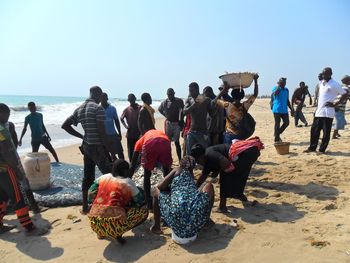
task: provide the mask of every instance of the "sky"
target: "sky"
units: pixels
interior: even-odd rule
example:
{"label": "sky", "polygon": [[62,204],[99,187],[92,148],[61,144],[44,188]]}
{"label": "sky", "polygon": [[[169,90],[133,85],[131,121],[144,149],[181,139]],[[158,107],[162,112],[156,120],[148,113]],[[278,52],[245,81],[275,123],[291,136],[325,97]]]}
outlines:
{"label": "sky", "polygon": [[[138,98],[144,92],[150,92],[153,98],[165,98],[167,88],[173,87],[178,97],[186,97],[188,93],[188,84],[193,81],[198,82],[201,88],[210,85],[216,92],[222,81],[217,77],[227,72],[251,71],[259,73],[260,95],[269,94],[279,77],[286,77],[289,89],[294,90],[300,81],[305,81],[312,92],[317,82],[317,75],[325,66],[333,67],[334,78],[339,81],[342,76],[350,73],[350,1],[344,0],[289,0],[281,1],[274,0],[182,1],[148,1],[66,0],[22,0],[0,0],[0,94],[13,95],[88,96],[89,86],[98,85],[112,97],[124,98],[132,91]],[[252,87],[247,92],[252,92]]]}

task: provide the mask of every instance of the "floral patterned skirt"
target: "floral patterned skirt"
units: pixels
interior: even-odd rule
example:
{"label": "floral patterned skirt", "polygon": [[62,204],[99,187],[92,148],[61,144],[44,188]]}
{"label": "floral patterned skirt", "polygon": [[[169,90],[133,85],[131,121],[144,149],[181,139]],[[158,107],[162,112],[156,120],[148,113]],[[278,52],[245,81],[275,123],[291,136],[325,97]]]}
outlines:
{"label": "floral patterned skirt", "polygon": [[115,239],[122,236],[126,232],[130,230],[143,222],[147,219],[148,215],[148,209],[144,208],[137,208],[129,208],[126,212],[126,216],[125,220],[121,218],[115,217],[107,217],[93,216],[89,216],[90,224],[93,231],[101,238],[110,237]]}

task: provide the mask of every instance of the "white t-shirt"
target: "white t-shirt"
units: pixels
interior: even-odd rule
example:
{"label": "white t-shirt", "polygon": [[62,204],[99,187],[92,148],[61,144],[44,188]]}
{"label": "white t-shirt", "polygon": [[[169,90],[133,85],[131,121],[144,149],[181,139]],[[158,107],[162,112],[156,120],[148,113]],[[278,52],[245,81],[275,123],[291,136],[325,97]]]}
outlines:
{"label": "white t-shirt", "polygon": [[335,110],[334,107],[327,107],[324,105],[328,102],[334,102],[334,101],[337,97],[337,95],[342,94],[346,92],[339,83],[338,83],[332,79],[331,79],[327,82],[324,80],[319,83],[319,96],[317,109],[315,115],[315,117],[321,117],[334,118],[335,114]]}

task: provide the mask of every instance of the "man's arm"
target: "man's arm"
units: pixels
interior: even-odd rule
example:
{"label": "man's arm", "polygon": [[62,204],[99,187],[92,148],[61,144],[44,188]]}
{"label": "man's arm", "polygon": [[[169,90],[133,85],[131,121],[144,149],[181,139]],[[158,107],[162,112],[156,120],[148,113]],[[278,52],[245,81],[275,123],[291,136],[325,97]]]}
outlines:
{"label": "man's arm", "polygon": [[141,135],[143,135],[145,132],[143,122],[144,124],[144,120],[146,117],[146,110],[142,108],[140,111],[138,118],[138,127]]}
{"label": "man's arm", "polygon": [[136,169],[138,162],[140,152],[138,151],[134,151],[131,162],[131,165],[129,173],[129,176],[131,179]]}
{"label": "man's arm", "polygon": [[15,129],[15,125],[11,122],[9,124],[9,129],[13,142],[15,144],[16,150],[18,146],[18,139],[17,134]]}
{"label": "man's arm", "polygon": [[157,188],[161,191],[167,191],[169,189],[169,185],[170,185],[172,181],[175,176],[178,169],[173,169],[157,186]]}
{"label": "man's arm", "polygon": [[165,118],[166,116],[165,109],[165,105],[166,101],[163,101],[160,105],[158,109],[159,113],[161,113]]}
{"label": "man's arm", "polygon": [[296,90],[295,90],[292,96],[291,103],[292,108],[294,105],[296,94]]}
{"label": "man's arm", "polygon": [[291,115],[293,118],[294,114],[294,109],[291,104],[289,98],[288,101],[288,106],[291,112]]}
{"label": "man's arm", "polygon": [[108,149],[109,146],[106,140],[105,120],[106,119],[105,114],[105,112],[101,105],[98,109],[97,108],[96,117],[97,129],[102,141],[103,145]]}
{"label": "man's arm", "polygon": [[124,119],[126,118],[126,110],[124,110],[120,118],[120,120],[122,124],[125,128],[126,129],[128,130],[129,128],[127,124],[126,124]]}
{"label": "man's arm", "polygon": [[259,75],[257,74],[255,74],[254,77],[254,91],[253,95],[256,99],[257,98],[259,93],[258,82]]}
{"label": "man's arm", "polygon": [[13,149],[13,147],[10,141],[6,140],[0,142],[0,152],[2,157],[7,165],[14,170],[18,177],[19,178],[25,178],[25,175],[23,174],[21,169],[19,169],[19,163],[18,158],[16,154],[16,150],[11,150],[11,148]]}
{"label": "man's arm", "polygon": [[121,141],[122,138],[121,129],[119,120],[118,115],[116,109],[115,110],[115,119],[114,117],[115,125],[116,127]]}
{"label": "man's arm", "polygon": [[187,99],[185,104],[184,109],[183,111],[185,115],[186,115],[191,112],[195,109],[196,101],[191,98],[189,99]]}
{"label": "man's arm", "polygon": [[62,124],[61,128],[65,130],[65,131],[73,136],[77,137],[81,139],[83,139],[83,135],[77,131],[71,126],[74,125],[74,124],[71,118],[69,118]]}
{"label": "man's arm", "polygon": [[27,130],[28,122],[27,118],[26,117],[23,129],[21,135],[20,139],[18,143],[18,146],[22,146],[22,139],[24,136]]}

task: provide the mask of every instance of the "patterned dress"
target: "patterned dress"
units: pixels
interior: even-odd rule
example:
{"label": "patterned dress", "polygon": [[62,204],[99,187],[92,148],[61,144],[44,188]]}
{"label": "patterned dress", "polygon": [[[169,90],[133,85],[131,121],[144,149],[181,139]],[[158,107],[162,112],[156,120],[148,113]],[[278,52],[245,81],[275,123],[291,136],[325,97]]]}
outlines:
{"label": "patterned dress", "polygon": [[140,207],[144,202],[144,197],[141,191],[137,188],[135,183],[129,178],[115,177],[111,174],[106,174],[95,180],[95,181],[89,190],[89,197],[94,200],[90,211],[88,215],[90,220],[90,224],[93,231],[96,232],[99,237],[107,237],[116,238],[120,237],[125,233],[146,220],[148,216],[148,210],[144,208]]}
{"label": "patterned dress", "polygon": [[197,235],[199,231],[205,224],[208,221],[210,212],[210,203],[208,194],[203,192],[199,192],[192,177],[192,176],[188,170],[184,169],[178,176],[175,176],[170,186],[171,189],[170,193],[162,192],[159,197],[159,202],[161,214],[165,221],[176,235],[181,238],[190,238]]}

